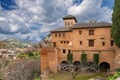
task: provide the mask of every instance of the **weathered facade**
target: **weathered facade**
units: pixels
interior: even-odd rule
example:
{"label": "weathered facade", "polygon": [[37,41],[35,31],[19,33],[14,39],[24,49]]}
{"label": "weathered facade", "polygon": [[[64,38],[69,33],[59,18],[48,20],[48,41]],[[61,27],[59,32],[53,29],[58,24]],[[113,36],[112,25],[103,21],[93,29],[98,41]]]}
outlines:
{"label": "weathered facade", "polygon": [[99,61],[98,65],[103,68],[113,70],[117,68],[120,66],[115,67],[117,66],[113,65],[116,63],[113,61],[118,60],[114,58],[116,58],[116,54],[119,54],[119,51],[116,51],[117,49],[114,43],[113,39],[111,35],[111,23],[102,22],[92,23],[77,23],[77,21],[75,17],[71,15],[69,15],[63,18],[64,22],[64,27],[62,27],[58,29],[51,31],[52,41],[52,48],[42,48],[41,53],[41,71],[43,71],[47,69],[52,70],[50,71],[56,72],[61,69],[62,62],[63,63],[67,64],[68,63],[67,59],[67,55],[68,53],[72,53],[73,57],[73,64],[77,63],[81,63],[81,56],[83,53],[87,55],[87,62],[93,62],[94,53],[99,55]]}

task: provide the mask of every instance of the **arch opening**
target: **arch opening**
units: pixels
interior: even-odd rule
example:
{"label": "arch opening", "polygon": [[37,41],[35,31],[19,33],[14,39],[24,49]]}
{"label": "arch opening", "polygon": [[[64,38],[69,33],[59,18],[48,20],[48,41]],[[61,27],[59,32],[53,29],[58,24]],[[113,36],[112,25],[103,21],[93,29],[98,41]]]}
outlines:
{"label": "arch opening", "polygon": [[75,68],[75,71],[78,71],[80,67],[80,63],[81,65],[80,61],[75,61],[73,64]]}
{"label": "arch opening", "polygon": [[102,62],[99,67],[99,68],[101,72],[105,72],[110,71],[110,64],[107,62]]}
{"label": "arch opening", "polygon": [[61,71],[68,71],[68,66],[69,66],[67,61],[62,61],[60,65],[61,65]]}

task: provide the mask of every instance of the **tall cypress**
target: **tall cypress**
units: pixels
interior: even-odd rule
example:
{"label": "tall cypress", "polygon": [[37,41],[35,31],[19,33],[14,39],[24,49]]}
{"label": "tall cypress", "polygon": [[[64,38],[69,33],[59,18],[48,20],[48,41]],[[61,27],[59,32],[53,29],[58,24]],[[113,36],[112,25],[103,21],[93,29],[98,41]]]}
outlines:
{"label": "tall cypress", "polygon": [[112,37],[114,38],[114,41],[117,47],[118,46],[120,49],[120,0],[114,0],[115,2],[114,3],[114,7],[112,17],[112,31],[111,29],[112,33]]}

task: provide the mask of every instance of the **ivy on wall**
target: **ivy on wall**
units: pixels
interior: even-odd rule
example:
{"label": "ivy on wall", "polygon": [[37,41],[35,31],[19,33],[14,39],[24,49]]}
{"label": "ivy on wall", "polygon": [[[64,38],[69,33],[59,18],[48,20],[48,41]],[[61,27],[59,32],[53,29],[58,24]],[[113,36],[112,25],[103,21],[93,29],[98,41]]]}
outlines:
{"label": "ivy on wall", "polygon": [[99,54],[94,54],[93,59],[94,63],[97,65],[99,62]]}
{"label": "ivy on wall", "polygon": [[72,53],[68,53],[67,56],[67,61],[70,63],[72,63],[73,59],[73,54]]}
{"label": "ivy on wall", "polygon": [[85,54],[81,54],[81,60],[82,64],[85,64],[87,60],[87,54],[83,53]]}

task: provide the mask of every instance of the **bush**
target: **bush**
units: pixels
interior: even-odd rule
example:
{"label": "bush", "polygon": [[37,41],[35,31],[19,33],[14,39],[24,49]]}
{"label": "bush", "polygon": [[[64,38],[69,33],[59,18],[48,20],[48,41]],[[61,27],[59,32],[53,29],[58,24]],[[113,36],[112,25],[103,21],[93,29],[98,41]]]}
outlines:
{"label": "bush", "polygon": [[69,63],[72,63],[73,59],[73,57],[72,53],[68,53],[67,55],[67,59]]}
{"label": "bush", "polygon": [[108,77],[108,79],[106,80],[116,80],[119,76],[120,78],[120,72],[116,72],[113,76]]}
{"label": "bush", "polygon": [[82,64],[85,64],[87,60],[87,54],[81,54],[81,60]]}
{"label": "bush", "polygon": [[5,73],[8,73],[4,76],[3,80],[32,80],[36,77],[39,77],[40,73],[40,66],[39,68],[40,63],[39,60],[34,60],[20,59],[21,60],[17,60],[10,63],[12,64],[8,64],[10,65],[6,68]]}
{"label": "bush", "polygon": [[118,67],[117,72],[120,72],[120,68],[119,69]]}
{"label": "bush", "polygon": [[99,62],[99,54],[94,54],[93,59],[94,63],[97,65]]}
{"label": "bush", "polygon": [[30,52],[28,53],[23,53],[18,55],[18,58],[26,58],[39,59],[40,57],[40,53],[38,52]]}

